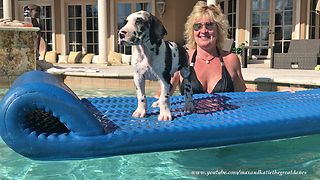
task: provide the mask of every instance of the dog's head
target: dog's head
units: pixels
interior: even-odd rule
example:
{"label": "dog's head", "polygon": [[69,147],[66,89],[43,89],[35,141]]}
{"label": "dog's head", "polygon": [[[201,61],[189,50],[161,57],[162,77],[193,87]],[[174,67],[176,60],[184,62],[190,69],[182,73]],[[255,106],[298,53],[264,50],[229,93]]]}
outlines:
{"label": "dog's head", "polygon": [[149,13],[145,11],[141,11],[130,14],[127,18],[124,27],[123,27],[119,30],[118,39],[118,43],[121,45],[139,45],[149,41],[153,44],[162,39],[167,33],[167,32],[160,20],[156,17]]}
{"label": "dog's head", "polygon": [[38,6],[34,4],[30,4],[28,5],[23,7],[23,9],[24,11],[29,10],[30,12],[31,19],[32,18],[39,18],[40,16],[40,6]]}
{"label": "dog's head", "polygon": [[27,12],[25,11],[29,10],[31,19],[32,19],[32,23],[34,27],[39,27],[39,23],[37,19],[41,18],[40,17],[40,6],[34,4],[30,4],[28,5],[23,7],[24,12]]}

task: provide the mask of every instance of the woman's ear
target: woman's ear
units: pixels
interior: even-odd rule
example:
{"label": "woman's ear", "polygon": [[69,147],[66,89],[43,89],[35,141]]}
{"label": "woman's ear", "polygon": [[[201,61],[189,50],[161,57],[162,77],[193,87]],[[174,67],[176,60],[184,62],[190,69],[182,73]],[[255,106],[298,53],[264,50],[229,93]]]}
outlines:
{"label": "woman's ear", "polygon": [[155,44],[158,41],[162,39],[163,39],[164,36],[167,35],[167,32],[165,28],[159,19],[155,16],[151,15],[149,20],[150,22],[150,30],[149,28],[150,33],[149,36],[151,44]]}

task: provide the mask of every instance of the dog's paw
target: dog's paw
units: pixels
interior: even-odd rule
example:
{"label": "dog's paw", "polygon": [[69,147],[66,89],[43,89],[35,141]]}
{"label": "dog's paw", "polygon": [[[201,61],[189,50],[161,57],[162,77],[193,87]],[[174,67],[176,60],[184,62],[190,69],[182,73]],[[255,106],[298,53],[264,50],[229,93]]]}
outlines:
{"label": "dog's paw", "polygon": [[195,110],[194,106],[192,102],[188,102],[190,103],[185,103],[184,112],[191,113],[195,111]]}
{"label": "dog's paw", "polygon": [[144,117],[146,114],[146,110],[138,110],[138,109],[135,111],[134,112],[132,115],[132,117]]}
{"label": "dog's paw", "polygon": [[158,115],[158,120],[161,121],[168,121],[172,120],[172,117],[170,112],[168,113],[160,113],[159,117]]}
{"label": "dog's paw", "polygon": [[160,105],[159,101],[155,101],[157,102],[153,102],[151,106],[151,107],[155,108],[160,107]]}

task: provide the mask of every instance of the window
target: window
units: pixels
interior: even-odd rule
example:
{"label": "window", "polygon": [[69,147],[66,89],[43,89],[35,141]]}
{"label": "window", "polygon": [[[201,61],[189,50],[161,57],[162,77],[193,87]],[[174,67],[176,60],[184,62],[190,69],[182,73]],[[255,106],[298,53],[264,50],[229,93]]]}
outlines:
{"label": "window", "polygon": [[97,55],[99,54],[98,35],[98,8],[97,4],[84,4],[80,5],[68,5],[68,32],[69,52],[73,51],[74,52],[93,53]]}
{"label": "window", "polygon": [[40,6],[40,23],[41,33],[41,37],[43,37],[47,44],[47,51],[52,51],[53,49],[52,32],[52,15],[51,6]]}
{"label": "window", "polygon": [[317,0],[311,0],[310,3],[310,12],[309,29],[309,39],[320,39],[320,20],[319,15],[317,15],[315,11],[317,3]]}
{"label": "window", "polygon": [[136,3],[136,11],[145,10],[143,11],[151,12],[151,4],[149,3]]}
{"label": "window", "polygon": [[98,37],[98,6],[96,5],[86,5],[86,13],[87,39],[87,52],[90,53],[99,54]]}
{"label": "window", "polygon": [[[133,12],[133,9],[135,9],[135,11],[145,10],[146,11],[151,12],[151,3],[149,2],[138,2],[134,3],[118,3],[117,6],[116,18],[117,34],[122,27],[123,27],[126,17]],[[117,47],[118,52],[121,53],[130,55],[132,52],[132,47],[130,46],[126,46],[118,45]]]}
{"label": "window", "polygon": [[294,27],[293,16],[294,18],[294,10],[293,12],[294,6],[294,1],[292,0],[276,0],[275,6],[274,8],[275,12],[274,27],[274,52],[277,53],[284,53],[288,52],[289,45],[292,38],[292,34]]}
{"label": "window", "polygon": [[82,12],[81,5],[69,5],[68,8],[68,21],[69,39],[69,51],[73,51],[74,52],[78,51],[82,51]]}
{"label": "window", "polygon": [[1,20],[4,16],[3,15],[3,0],[0,0],[0,18]]}
{"label": "window", "polygon": [[222,12],[224,13],[225,12],[224,7],[224,3],[225,5],[224,1],[220,1],[222,2],[218,2],[218,3],[220,6]]}
{"label": "window", "polygon": [[[263,0],[261,1],[256,0],[252,2],[252,8],[251,37],[251,45],[256,46],[267,46],[269,42],[269,31],[270,21],[269,17],[270,13],[270,1]],[[259,57],[268,55],[268,49],[254,49],[251,51],[253,56],[257,56],[255,57],[261,56]]]}
{"label": "window", "polygon": [[228,8],[227,12],[225,12],[227,15],[230,26],[229,33],[229,38],[236,39],[236,10],[236,0],[228,0]]}
{"label": "window", "polygon": [[[119,31],[124,25],[124,22],[126,18],[130,13],[131,15],[132,9],[132,4],[130,3],[125,3],[127,4],[121,3],[122,4],[117,4],[117,35]],[[131,46],[126,46],[118,45],[118,52],[125,54],[131,54]]]}
{"label": "window", "polygon": [[[228,38],[236,40],[236,6],[237,0],[219,0],[221,1],[217,2],[219,4],[222,11],[227,17],[228,19],[230,29],[229,27],[229,29]],[[234,47],[234,44],[233,45]]]}

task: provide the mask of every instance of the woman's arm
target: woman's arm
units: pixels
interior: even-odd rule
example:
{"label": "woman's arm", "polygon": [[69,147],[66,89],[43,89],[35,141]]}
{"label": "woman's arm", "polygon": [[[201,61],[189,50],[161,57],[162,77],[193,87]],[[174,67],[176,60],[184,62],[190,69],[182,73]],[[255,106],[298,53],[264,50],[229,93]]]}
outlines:
{"label": "woman's arm", "polygon": [[234,91],[237,92],[256,92],[257,90],[252,89],[248,89],[245,84],[241,70],[241,67],[240,62],[238,58],[234,53],[229,53],[225,58],[225,63],[227,70],[228,68],[229,73],[232,77],[233,82],[234,86]]}
{"label": "woman's arm", "polygon": [[[177,87],[180,83],[180,71],[177,71],[171,79],[172,88],[170,94],[171,97],[175,91]],[[161,92],[161,88],[159,88],[159,89],[153,96],[153,97],[158,98],[160,97]]]}
{"label": "woman's arm", "polygon": [[239,65],[236,70],[236,73],[237,75],[234,81],[234,84],[235,92],[258,92],[258,90],[252,89],[247,88],[245,84],[241,70],[241,68],[239,60],[238,59]]}

